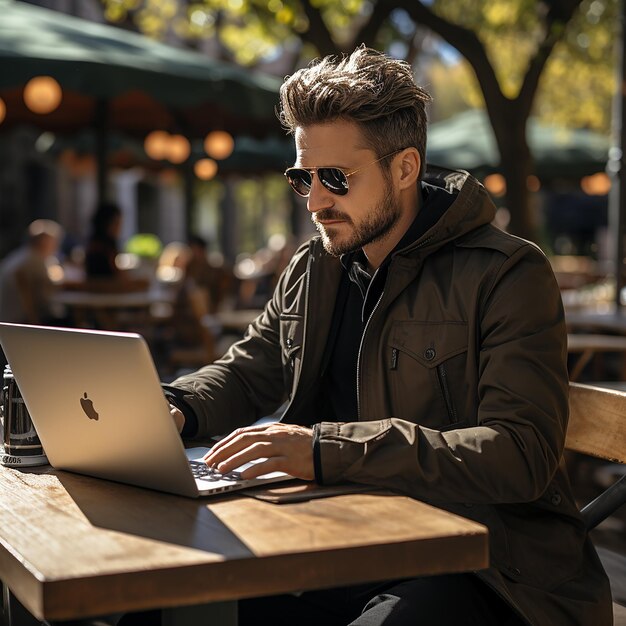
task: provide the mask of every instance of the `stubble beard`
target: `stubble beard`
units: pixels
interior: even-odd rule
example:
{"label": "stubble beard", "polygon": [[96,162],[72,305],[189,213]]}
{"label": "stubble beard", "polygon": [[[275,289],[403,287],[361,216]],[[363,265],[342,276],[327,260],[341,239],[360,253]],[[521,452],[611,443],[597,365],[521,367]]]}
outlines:
{"label": "stubble beard", "polygon": [[369,244],[381,241],[388,237],[393,228],[398,222],[401,216],[400,206],[389,185],[385,192],[384,197],[359,224],[354,224],[353,220],[346,215],[330,209],[323,209],[317,212],[317,219],[342,219],[353,228],[353,233],[340,240],[338,232],[333,235],[331,226],[327,228],[321,224],[314,222],[317,229],[321,236],[323,246],[327,253],[333,256],[338,257],[344,254],[358,250]]}

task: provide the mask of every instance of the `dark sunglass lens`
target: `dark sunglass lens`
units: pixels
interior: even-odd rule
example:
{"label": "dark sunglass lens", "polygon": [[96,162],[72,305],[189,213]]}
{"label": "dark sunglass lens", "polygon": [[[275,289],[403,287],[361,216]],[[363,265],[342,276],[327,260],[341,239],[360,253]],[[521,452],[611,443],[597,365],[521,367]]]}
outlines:
{"label": "dark sunglass lens", "polygon": [[324,186],[327,189],[331,192],[337,195],[345,195],[348,191],[348,182],[346,177],[340,169],[334,168],[320,168],[317,172],[320,181]]}
{"label": "dark sunglass lens", "polygon": [[288,181],[296,193],[302,196],[308,196],[312,182],[311,175],[308,171],[301,169],[291,169],[286,172],[286,175]]}

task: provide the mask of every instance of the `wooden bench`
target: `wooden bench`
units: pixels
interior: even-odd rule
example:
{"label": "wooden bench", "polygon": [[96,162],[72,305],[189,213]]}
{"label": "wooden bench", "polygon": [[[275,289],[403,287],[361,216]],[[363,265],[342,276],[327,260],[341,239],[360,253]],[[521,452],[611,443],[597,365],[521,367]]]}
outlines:
{"label": "wooden bench", "polygon": [[[600,458],[615,463],[626,464],[626,392],[575,383],[570,383],[570,415],[565,447],[571,451]],[[583,508],[581,512],[588,529],[593,529],[626,502],[626,474]],[[613,603],[615,626],[626,626],[626,607]]]}

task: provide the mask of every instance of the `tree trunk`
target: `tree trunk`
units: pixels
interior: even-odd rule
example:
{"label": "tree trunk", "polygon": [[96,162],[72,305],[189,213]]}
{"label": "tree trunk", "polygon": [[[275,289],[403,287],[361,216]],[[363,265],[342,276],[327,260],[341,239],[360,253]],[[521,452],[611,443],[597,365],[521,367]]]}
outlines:
{"label": "tree trunk", "polygon": [[536,242],[538,238],[538,222],[537,217],[533,212],[533,205],[529,201],[529,192],[527,186],[527,178],[532,174],[532,160],[526,140],[518,136],[516,140],[510,140],[505,147],[500,147],[501,153],[501,171],[506,181],[506,207],[510,214],[510,220],[507,230],[513,234]]}
{"label": "tree trunk", "polygon": [[486,103],[500,157],[500,170],[506,181],[505,205],[510,215],[510,219],[507,230],[513,234],[532,241],[538,241],[538,220],[532,205],[527,184],[528,177],[533,173],[533,160],[526,136],[526,129],[528,118],[528,106],[518,99],[512,100],[502,97],[493,97]]}

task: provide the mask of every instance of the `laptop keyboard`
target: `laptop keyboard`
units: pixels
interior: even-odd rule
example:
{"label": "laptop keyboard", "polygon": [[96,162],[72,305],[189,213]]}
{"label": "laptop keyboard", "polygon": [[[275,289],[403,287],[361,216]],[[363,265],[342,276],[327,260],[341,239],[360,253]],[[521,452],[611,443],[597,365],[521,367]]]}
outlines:
{"label": "laptop keyboard", "polygon": [[207,466],[204,462],[194,461],[189,461],[194,478],[211,482],[212,481],[226,480],[235,482],[241,480],[241,473],[234,470],[225,474],[220,473],[217,469]]}

